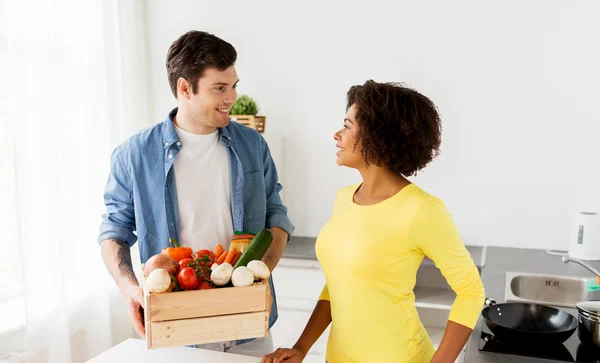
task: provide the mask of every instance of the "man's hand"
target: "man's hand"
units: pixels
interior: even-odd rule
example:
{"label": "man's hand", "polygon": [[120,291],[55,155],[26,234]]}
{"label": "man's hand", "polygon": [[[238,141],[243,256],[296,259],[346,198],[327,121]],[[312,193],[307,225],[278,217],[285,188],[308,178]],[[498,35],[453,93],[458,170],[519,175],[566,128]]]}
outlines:
{"label": "man's hand", "polygon": [[132,285],[126,288],[121,292],[123,297],[125,300],[130,318],[133,326],[138,334],[143,338],[145,338],[144,313],[145,304],[144,301],[143,291],[140,286]]}
{"label": "man's hand", "polygon": [[121,292],[123,297],[125,300],[130,318],[133,326],[138,334],[143,338],[145,338],[144,313],[144,308],[145,308],[143,292],[139,286],[131,285],[130,287],[126,288]]}
{"label": "man's hand", "polygon": [[298,363],[302,362],[306,354],[297,349],[280,348],[270,354],[265,355],[261,361],[261,363],[278,363],[282,362],[291,363]]}
{"label": "man's hand", "polygon": [[136,331],[145,338],[144,315],[143,311],[144,305],[144,299],[143,292],[137,280],[132,268],[131,255],[129,246],[127,242],[110,239],[102,242],[101,247],[103,259],[108,270],[115,281],[126,303],[129,315],[132,323]]}

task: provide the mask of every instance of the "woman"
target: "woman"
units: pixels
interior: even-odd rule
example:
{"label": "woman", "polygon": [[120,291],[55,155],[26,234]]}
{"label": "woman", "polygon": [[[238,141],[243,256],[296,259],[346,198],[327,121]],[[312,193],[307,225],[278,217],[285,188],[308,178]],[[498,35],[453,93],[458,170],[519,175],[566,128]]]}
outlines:
{"label": "woman", "polygon": [[[477,268],[461,240],[454,223],[442,202],[406,179],[424,167],[437,155],[441,138],[441,122],[435,106],[428,98],[413,90],[397,84],[368,81],[364,85],[352,87],[348,93],[347,111],[342,129],[335,134],[338,164],[357,169],[362,177],[362,182],[342,189],[337,195],[332,216],[319,234],[316,245],[317,256],[325,274],[326,284],[303,333],[292,349],[279,349],[263,358],[262,362],[300,362],[328,325],[332,323],[327,350],[327,363],[374,362],[454,362],[463,348],[475,325],[484,303],[484,290]],[[417,271],[425,255],[433,260],[457,295],[451,310],[443,339],[437,351],[418,317],[413,291]]]}

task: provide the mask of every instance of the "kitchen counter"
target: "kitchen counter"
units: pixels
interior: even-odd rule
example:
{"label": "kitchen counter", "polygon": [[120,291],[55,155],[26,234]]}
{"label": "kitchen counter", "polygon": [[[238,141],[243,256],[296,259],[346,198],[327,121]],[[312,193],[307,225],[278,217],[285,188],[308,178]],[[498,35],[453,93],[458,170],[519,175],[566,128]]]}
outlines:
{"label": "kitchen counter", "polygon": [[[284,258],[306,260],[317,260],[315,249],[316,238],[312,237],[296,237],[294,236],[288,243],[282,257]],[[480,269],[485,266],[486,252],[487,247],[473,246],[467,246],[467,249],[471,255],[475,263]],[[434,266],[434,262],[427,258],[426,257],[421,264],[425,266]]]}
{"label": "kitchen counter", "polygon": [[260,362],[261,358],[251,357],[196,348],[180,347],[176,347],[146,350],[146,344],[145,340],[139,339],[128,339],[88,361],[88,363],[104,363],[127,362],[161,363],[168,362],[180,362],[211,363],[215,362],[224,363],[256,363]]}
{"label": "kitchen counter", "polygon": [[[505,283],[506,271],[588,277],[593,278],[593,274],[586,269],[574,263],[565,264],[561,261],[561,257],[547,254],[545,250],[540,250],[494,247],[488,247],[485,267],[482,274],[482,278],[486,291],[486,296],[500,303],[505,301]],[[486,325],[481,316],[471,336],[466,351],[464,363],[515,363],[538,362],[561,362],[556,360],[541,359],[478,351],[482,328]],[[593,262],[589,264],[596,268],[600,268],[600,262]],[[576,310],[566,309],[571,313],[575,312],[576,317]]]}
{"label": "kitchen counter", "polygon": [[310,237],[299,237],[293,236],[291,240],[287,244],[282,257],[285,258],[307,260],[317,260],[315,249],[316,238]]}

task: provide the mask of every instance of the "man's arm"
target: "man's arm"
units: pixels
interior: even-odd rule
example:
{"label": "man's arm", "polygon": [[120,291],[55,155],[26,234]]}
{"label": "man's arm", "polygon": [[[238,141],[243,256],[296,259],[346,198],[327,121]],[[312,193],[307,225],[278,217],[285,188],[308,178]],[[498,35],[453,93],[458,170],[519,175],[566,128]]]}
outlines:
{"label": "man's arm", "polygon": [[271,245],[263,257],[262,261],[266,264],[270,271],[273,271],[282,256],[288,241],[288,235],[286,231],[278,227],[272,227],[271,230],[273,234],[273,240]]}
{"label": "man's arm", "polygon": [[140,336],[145,337],[144,316],[143,312],[144,306],[144,299],[143,294],[133,270],[131,259],[130,245],[126,242],[114,239],[108,239],[101,242],[101,251],[104,262],[108,270],[118,287],[127,304],[128,310],[133,326]]}
{"label": "man's arm", "polygon": [[269,249],[262,259],[272,272],[282,256],[288,242],[293,234],[294,226],[287,216],[287,208],[283,205],[279,193],[283,188],[279,182],[276,167],[270,154],[269,148],[266,142],[261,135],[261,141],[263,145],[263,159],[264,175],[266,191],[266,227],[270,229],[273,233],[273,241]]}
{"label": "man's arm", "polygon": [[98,243],[112,239],[127,242],[130,247],[136,242],[137,236],[133,233],[136,229],[133,195],[133,181],[121,156],[122,148],[117,148],[113,153],[111,157],[110,168],[110,173],[105,187],[104,200],[106,207],[106,211],[102,218]]}
{"label": "man's arm", "polygon": [[127,242],[114,239],[103,240],[101,244],[101,253],[105,264],[110,274],[120,290],[122,290],[132,285],[139,286],[138,282],[133,270],[131,258],[130,248]]}
{"label": "man's arm", "polygon": [[132,324],[138,333],[143,337],[145,336],[143,313],[144,302],[143,293],[134,274],[131,259],[130,246],[134,244],[137,238],[134,233],[135,227],[135,216],[133,200],[133,183],[124,163],[120,157],[121,148],[116,148],[111,157],[111,168],[104,195],[104,199],[106,207],[106,212],[103,216],[98,241],[101,246],[101,253],[107,269],[117,285],[127,305]]}

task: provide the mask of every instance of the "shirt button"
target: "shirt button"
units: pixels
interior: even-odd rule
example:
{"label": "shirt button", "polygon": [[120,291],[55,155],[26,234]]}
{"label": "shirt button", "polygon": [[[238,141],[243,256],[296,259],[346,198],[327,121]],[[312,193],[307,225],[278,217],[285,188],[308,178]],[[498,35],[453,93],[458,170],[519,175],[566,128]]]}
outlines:
{"label": "shirt button", "polygon": [[165,142],[165,146],[168,146],[168,142]]}
{"label": "shirt button", "polygon": [[177,146],[181,146],[181,142],[177,142],[177,144],[176,142]]}
{"label": "shirt button", "polygon": [[170,159],[172,159],[173,156],[171,155],[173,154],[169,154],[168,157]]}
{"label": "shirt button", "polygon": [[233,139],[229,136],[228,139],[229,140]]}

